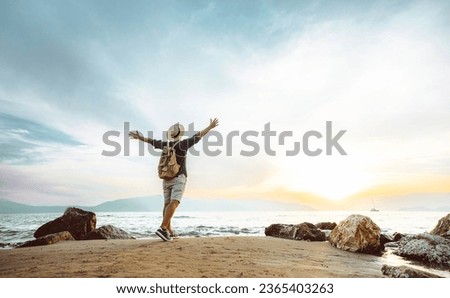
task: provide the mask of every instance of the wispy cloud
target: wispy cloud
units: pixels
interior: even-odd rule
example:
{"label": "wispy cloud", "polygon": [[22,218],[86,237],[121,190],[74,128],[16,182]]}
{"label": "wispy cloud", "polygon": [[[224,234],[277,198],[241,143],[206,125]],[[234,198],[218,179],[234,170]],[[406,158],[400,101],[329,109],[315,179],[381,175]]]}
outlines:
{"label": "wispy cloud", "polygon": [[21,118],[8,114],[0,113],[0,130],[2,130],[0,137],[0,161],[3,163],[28,165],[41,162],[52,158],[52,152],[59,151],[65,146],[79,146],[83,144],[75,140],[70,136],[62,132],[33,121]]}
{"label": "wispy cloud", "polygon": [[[63,202],[76,202],[160,193],[160,182],[155,176],[156,157],[102,157],[102,134],[108,130],[121,131],[125,120],[131,122],[131,128],[159,133],[175,122],[194,123],[197,130],[207,125],[209,118],[217,116],[221,122],[218,130],[225,135],[232,130],[261,130],[268,121],[276,131],[291,130],[299,136],[307,130],[321,130],[328,119],[334,121],[336,128],[348,130],[343,140],[348,157],[270,157],[263,154],[253,158],[229,157],[189,157],[192,187],[186,193],[206,197],[242,193],[275,194],[278,188],[287,193],[303,193],[307,197],[343,198],[388,183],[396,183],[414,171],[414,180],[433,175],[450,176],[450,151],[446,141],[450,136],[449,86],[450,6],[447,1],[332,1],[263,1],[258,5],[245,1],[212,1],[192,2],[134,1],[130,3],[105,1],[7,1],[0,4],[0,101],[2,108],[0,116],[0,159],[3,177],[13,170],[16,178],[2,178],[1,192],[15,198],[31,198],[42,202],[46,197]],[[42,186],[38,193],[31,186],[34,182]],[[240,150],[243,144],[235,143],[235,149]],[[123,135],[118,139],[123,146]],[[132,142],[132,151],[138,147]]]}

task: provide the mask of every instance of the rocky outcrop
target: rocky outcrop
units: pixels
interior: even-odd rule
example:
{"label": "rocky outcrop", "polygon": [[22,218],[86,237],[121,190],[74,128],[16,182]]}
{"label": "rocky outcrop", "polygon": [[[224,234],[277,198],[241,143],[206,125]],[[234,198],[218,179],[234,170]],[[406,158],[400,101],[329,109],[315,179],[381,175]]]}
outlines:
{"label": "rocky outcrop", "polygon": [[130,235],[130,234],[119,228],[109,225],[103,226],[97,229],[96,229],[96,214],[92,212],[82,210],[82,209],[71,207],[66,209],[66,210],[62,216],[44,224],[35,231],[34,235],[37,239],[25,243],[16,247],[26,247],[52,244],[64,240],[75,240],[98,239],[136,239]]}
{"label": "rocky outcrop", "polygon": [[450,240],[443,237],[426,233],[421,234],[404,236],[399,242],[398,250],[395,253],[401,256],[409,259],[416,260],[432,265],[436,265],[440,267],[450,268]]}
{"label": "rocky outcrop", "polygon": [[438,221],[438,223],[435,228],[431,231],[430,230],[430,234],[436,235],[444,237],[448,239],[450,239],[450,212],[448,215],[442,218]]}
{"label": "rocky outcrop", "polygon": [[394,240],[393,236],[386,234],[382,233],[381,235],[380,233],[380,244],[384,247],[387,243],[394,242]]}
{"label": "rocky outcrop", "polygon": [[325,241],[325,234],[313,224],[305,222],[300,224],[295,225],[279,224],[273,224],[265,229],[265,235],[274,237],[290,239],[297,240],[320,241]]}
{"label": "rocky outcrop", "polygon": [[72,236],[68,231],[62,231],[64,232],[60,232],[46,235],[38,238],[34,240],[28,241],[16,247],[19,248],[28,247],[46,245],[53,244],[60,241],[67,240],[75,240]]}
{"label": "rocky outcrop", "polygon": [[71,207],[66,209],[66,210],[62,216],[52,221],[48,222],[37,229],[34,234],[34,238],[39,238],[43,236],[51,234],[60,232],[67,231],[77,240],[81,240],[85,238],[87,234],[94,230],[96,226],[96,217],[95,213],[83,210],[78,208]]}
{"label": "rocky outcrop", "polygon": [[86,240],[103,239],[135,239],[135,238],[125,231],[119,228],[115,227],[111,225],[106,225],[92,231],[86,236]]}
{"label": "rocky outcrop", "polygon": [[330,244],[340,249],[355,252],[374,254],[380,254],[382,247],[380,240],[380,228],[368,217],[361,215],[351,215],[339,223],[332,231],[329,237]]}
{"label": "rocky outcrop", "polygon": [[315,225],[316,227],[322,230],[332,230],[338,225],[334,222],[320,222]]}
{"label": "rocky outcrop", "polygon": [[420,270],[407,266],[395,266],[383,265],[381,270],[384,275],[395,278],[440,278],[441,276],[424,271]]}
{"label": "rocky outcrop", "polygon": [[405,236],[405,235],[401,233],[395,232],[393,235],[393,241],[396,242],[398,241]]}

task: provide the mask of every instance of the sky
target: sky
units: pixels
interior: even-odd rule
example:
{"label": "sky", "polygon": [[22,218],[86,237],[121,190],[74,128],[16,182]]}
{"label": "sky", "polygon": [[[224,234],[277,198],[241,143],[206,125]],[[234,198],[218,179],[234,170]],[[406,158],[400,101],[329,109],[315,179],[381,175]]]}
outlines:
{"label": "sky", "polygon": [[[139,143],[129,140],[130,156],[125,156],[124,122],[129,123],[130,129],[153,133],[157,139],[174,123],[193,124],[196,131],[207,127],[210,118],[218,117],[220,123],[216,130],[226,143],[218,156],[209,156],[203,151],[205,141],[194,146],[201,154],[188,156],[188,183],[185,196],[208,200],[217,198],[292,201],[324,209],[339,201],[373,198],[405,198],[419,194],[441,195],[448,201],[450,197],[450,71],[450,3],[446,1],[52,1],[0,1],[0,198],[35,205],[73,204],[92,205],[114,199],[161,194],[161,182],[156,173],[158,157],[147,154],[139,157]],[[309,131],[319,132],[323,138],[309,137],[309,149],[324,149],[319,156],[309,156],[302,151],[291,157],[285,153]],[[338,141],[347,154],[342,156],[334,147],[331,155],[326,155],[326,121],[332,122],[332,135],[345,131]],[[258,135],[248,138],[261,146],[259,153],[250,157],[240,155],[241,150],[251,150],[239,137],[246,131],[255,131]],[[106,156],[101,152],[113,150],[104,140],[104,133],[119,131],[121,137],[111,137],[123,150],[116,156]],[[268,123],[276,135],[270,139],[275,156],[266,153],[261,132]],[[283,131],[293,133],[282,145],[278,138]],[[231,131],[238,131],[239,136],[227,141]],[[226,146],[231,146],[230,154],[226,154]]]}

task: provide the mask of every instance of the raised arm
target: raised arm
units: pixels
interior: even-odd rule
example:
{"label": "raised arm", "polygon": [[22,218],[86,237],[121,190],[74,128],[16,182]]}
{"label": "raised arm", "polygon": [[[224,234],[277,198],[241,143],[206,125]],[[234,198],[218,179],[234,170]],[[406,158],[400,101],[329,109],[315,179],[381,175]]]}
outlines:
{"label": "raised arm", "polygon": [[199,136],[202,137],[206,135],[209,131],[218,126],[219,123],[217,118],[214,118],[214,120],[212,119],[210,119],[210,123],[206,128],[199,132]]}
{"label": "raised arm", "polygon": [[151,144],[153,143],[153,139],[151,138],[147,138],[142,135],[139,131],[133,131],[129,133],[129,137],[133,139],[137,139]]}

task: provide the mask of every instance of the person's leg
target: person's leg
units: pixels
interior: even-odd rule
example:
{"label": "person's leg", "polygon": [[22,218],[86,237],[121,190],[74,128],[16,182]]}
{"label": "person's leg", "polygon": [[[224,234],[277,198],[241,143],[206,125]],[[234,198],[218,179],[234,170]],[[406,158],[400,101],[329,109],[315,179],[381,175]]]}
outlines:
{"label": "person's leg", "polygon": [[185,175],[181,175],[173,179],[173,184],[171,188],[171,194],[170,201],[166,206],[165,204],[163,220],[161,224],[161,228],[169,230],[170,232],[174,232],[171,229],[171,220],[174,214],[176,209],[179,205],[185,189],[186,181],[187,180]]}
{"label": "person's leg", "polygon": [[163,220],[161,226],[162,229],[165,230],[167,230],[166,229],[170,231],[170,223],[172,218],[174,214],[176,209],[180,203],[178,200],[172,200],[165,209]]}
{"label": "person's leg", "polygon": [[166,207],[170,201],[171,199],[173,183],[172,184],[170,180],[163,180],[162,184],[163,188],[164,205],[163,214]]}
{"label": "person's leg", "polygon": [[[170,199],[169,201],[165,201],[164,205],[163,214],[163,219],[166,213],[167,208],[169,205],[170,203]],[[170,221],[167,228],[169,230],[169,234],[171,231],[171,225]]]}
{"label": "person's leg", "polygon": [[[163,188],[164,202],[163,215],[163,219],[164,219],[166,212],[171,200],[172,190],[173,186],[175,182],[174,180],[163,180],[163,184],[162,182]],[[160,228],[155,233],[161,238],[165,241],[169,241],[172,240],[169,232]]]}
{"label": "person's leg", "polygon": [[[167,209],[170,203],[172,194],[172,189],[175,184],[175,180],[165,180],[163,181],[164,199],[163,218],[164,219],[166,212]],[[171,232],[171,221],[168,222],[167,229],[169,230],[169,234],[173,234]]]}

